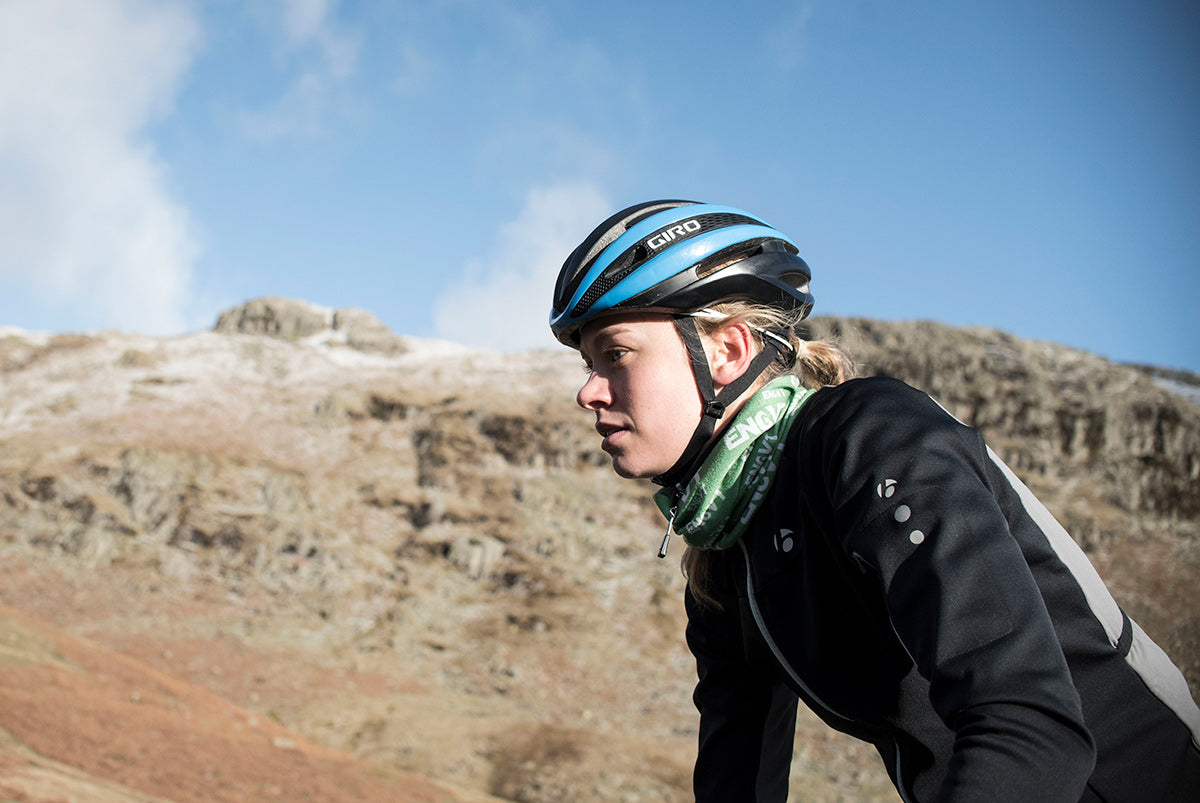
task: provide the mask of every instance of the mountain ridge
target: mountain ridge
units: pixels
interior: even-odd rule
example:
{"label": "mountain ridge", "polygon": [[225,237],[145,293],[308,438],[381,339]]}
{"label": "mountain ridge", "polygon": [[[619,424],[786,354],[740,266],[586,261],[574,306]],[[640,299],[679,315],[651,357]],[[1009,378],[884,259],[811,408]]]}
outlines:
{"label": "mountain ridge", "polygon": [[[381,773],[417,773],[459,791],[506,800],[688,800],[695,720],[689,697],[695,668],[682,642],[681,580],[675,560],[653,558],[664,526],[644,484],[613,477],[587,415],[573,405],[582,374],[577,356],[562,347],[503,354],[394,334],[365,311],[343,313],[288,299],[257,299],[224,314],[214,330],[164,339],[114,333],[54,334],[0,331],[0,603],[202,690]],[[1196,376],[1116,364],[1087,353],[985,329],[819,317],[806,325],[808,336],[838,338],[868,374],[889,372],[928,392],[962,420],[975,426],[1081,542],[1121,603],[1183,668],[1195,694],[1200,673],[1200,618],[1189,601],[1200,575],[1200,407],[1157,383],[1162,377],[1188,386]],[[895,800],[874,753],[802,713],[792,779],[813,799]],[[0,740],[0,790],[16,760]],[[129,792],[175,800],[161,784]]]}

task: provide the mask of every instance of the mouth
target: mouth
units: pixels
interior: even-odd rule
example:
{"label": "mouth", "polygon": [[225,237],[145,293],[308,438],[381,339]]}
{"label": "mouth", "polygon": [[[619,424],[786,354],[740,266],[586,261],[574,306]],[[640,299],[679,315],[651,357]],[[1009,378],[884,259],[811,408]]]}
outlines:
{"label": "mouth", "polygon": [[615,440],[619,439],[620,435],[628,430],[615,424],[596,423],[595,429],[602,437],[601,449],[606,449],[613,445]]}

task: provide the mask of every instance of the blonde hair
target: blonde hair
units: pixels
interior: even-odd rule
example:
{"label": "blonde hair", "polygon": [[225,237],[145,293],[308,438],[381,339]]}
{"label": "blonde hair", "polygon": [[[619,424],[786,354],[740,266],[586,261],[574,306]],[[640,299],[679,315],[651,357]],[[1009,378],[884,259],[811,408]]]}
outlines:
{"label": "blonde hair", "polygon": [[[745,323],[759,333],[761,349],[762,330],[788,333],[788,339],[795,351],[796,363],[788,369],[780,360],[773,361],[756,383],[755,388],[788,373],[795,373],[805,387],[816,389],[823,386],[840,384],[855,377],[856,369],[851,357],[833,341],[802,341],[794,331],[802,318],[796,313],[746,300],[731,299],[707,307],[723,317],[698,317],[694,319],[701,336],[711,336],[720,328],[735,322]],[[687,546],[681,561],[681,571],[687,579],[688,587],[695,599],[704,605],[720,608],[720,603],[708,592],[710,551]]]}
{"label": "blonde hair", "polygon": [[698,317],[694,319],[701,336],[711,337],[717,330],[734,322],[743,322],[759,333],[761,349],[761,330],[788,333],[788,339],[796,354],[796,363],[790,370],[779,361],[772,362],[756,384],[761,385],[788,373],[795,373],[805,387],[814,388],[839,384],[855,376],[855,368],[852,358],[836,344],[829,341],[803,341],[796,335],[795,330],[801,320],[798,313],[741,299],[733,299],[710,305],[707,309],[720,313],[722,317]]}

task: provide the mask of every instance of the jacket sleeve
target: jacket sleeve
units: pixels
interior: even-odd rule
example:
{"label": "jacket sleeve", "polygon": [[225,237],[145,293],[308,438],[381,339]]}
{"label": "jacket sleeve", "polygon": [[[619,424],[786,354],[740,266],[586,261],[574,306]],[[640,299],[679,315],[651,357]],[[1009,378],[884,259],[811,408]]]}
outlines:
{"label": "jacket sleeve", "polygon": [[745,659],[736,598],[719,608],[699,603],[689,592],[686,599],[688,617],[687,642],[697,661],[698,681],[692,698],[700,714],[698,752],[693,778],[696,803],[727,803],[734,800],[755,803],[783,803],[788,797],[788,784],[796,724],[797,699],[793,692],[765,671],[757,670]]}
{"label": "jacket sleeve", "polygon": [[877,574],[893,628],[930,686],[931,704],[954,735],[954,747],[940,799],[949,801],[1040,800],[1078,801],[1095,764],[1095,745],[1084,723],[1080,699],[1039,588],[990,486],[985,465],[990,458],[979,434],[955,420],[926,395],[893,380],[867,380],[845,395],[827,417],[830,430],[818,439],[822,469],[843,549],[858,564]]}

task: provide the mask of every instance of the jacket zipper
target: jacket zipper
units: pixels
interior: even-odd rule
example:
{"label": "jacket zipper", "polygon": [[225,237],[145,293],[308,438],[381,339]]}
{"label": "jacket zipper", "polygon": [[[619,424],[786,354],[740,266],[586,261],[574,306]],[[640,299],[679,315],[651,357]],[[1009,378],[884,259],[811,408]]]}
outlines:
{"label": "jacket zipper", "polygon": [[658,553],[658,557],[662,559],[666,557],[674,523],[678,510],[679,496],[677,495],[675,501],[670,510],[669,518],[665,534],[660,546]]}
{"label": "jacket zipper", "polygon": [[[810,706],[817,705],[830,715],[847,723],[854,723],[854,720],[841,714],[820,699],[802,679],[799,674],[787,660],[767,629],[756,599],[749,551],[743,538],[737,542],[742,551],[746,566],[746,586],[747,596],[754,619],[760,633],[777,661],[796,685],[805,695],[806,701]],[[895,785],[903,803],[912,803],[907,795],[902,780],[899,745],[891,739],[894,750]]]}

